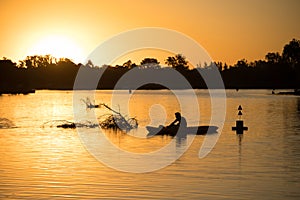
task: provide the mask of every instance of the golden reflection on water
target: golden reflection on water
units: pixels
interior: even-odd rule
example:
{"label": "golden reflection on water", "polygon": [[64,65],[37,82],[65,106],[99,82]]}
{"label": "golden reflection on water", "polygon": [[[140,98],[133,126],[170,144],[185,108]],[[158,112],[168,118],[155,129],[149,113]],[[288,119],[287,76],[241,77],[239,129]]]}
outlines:
{"label": "golden reflection on water", "polygon": [[108,139],[115,145],[119,148],[126,151],[137,153],[148,153],[156,151],[165,146],[169,144],[173,138],[172,137],[162,136],[155,137],[149,138],[144,137],[144,138],[139,137],[135,137],[134,133],[131,133],[137,131],[140,129],[134,130],[129,133],[118,131],[103,130],[103,132]]}
{"label": "golden reflection on water", "polygon": [[[72,129],[44,128],[40,126],[46,121],[62,119],[73,120],[72,94],[64,91],[37,91],[35,95],[19,96],[0,96],[0,116],[11,120],[19,127],[10,129],[0,129],[0,199],[9,199],[25,198],[32,199],[97,199],[101,198],[130,199],[238,199],[260,199],[267,196],[271,199],[297,199],[300,195],[298,190],[300,181],[299,112],[299,97],[284,97],[267,95],[269,91],[254,91],[240,90],[239,92],[229,91],[227,101],[227,113],[224,128],[216,146],[208,156],[203,159],[198,158],[199,149],[204,140],[204,136],[196,136],[188,151],[171,165],[151,173],[135,174],[119,172],[104,165],[89,154],[81,143],[76,130]],[[127,134],[108,131],[103,132],[116,146],[128,151],[142,153],[154,151],[170,142],[171,137],[154,137],[149,139],[141,138],[147,134],[143,127],[149,124],[160,123],[163,119],[167,124],[173,120],[173,114],[179,106],[175,97],[165,91],[146,91],[138,91],[130,101],[130,115],[138,118],[140,122],[140,128]],[[201,114],[200,124],[208,124],[211,115],[210,102],[206,91],[197,91]],[[243,118],[250,131],[245,132],[242,138],[237,136],[230,128],[235,125],[237,108],[240,103],[243,107]],[[96,103],[104,102],[110,105],[111,94],[107,91],[96,91]],[[180,150],[191,138],[184,140],[177,140],[174,148]],[[94,113],[84,107],[79,111],[89,118]],[[93,110],[97,116],[108,112],[102,108]],[[193,121],[193,111],[187,117],[192,125],[200,122]],[[153,108],[152,119],[149,110],[153,104],[162,105]],[[188,105],[188,109],[193,110],[195,105]]]}

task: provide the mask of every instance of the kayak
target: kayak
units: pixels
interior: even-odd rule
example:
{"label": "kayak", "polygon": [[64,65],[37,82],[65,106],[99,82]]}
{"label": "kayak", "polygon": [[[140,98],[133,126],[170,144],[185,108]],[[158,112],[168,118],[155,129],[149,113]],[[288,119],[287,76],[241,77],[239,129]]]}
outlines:
{"label": "kayak", "polygon": [[195,126],[187,127],[179,132],[178,131],[179,126],[166,127],[162,126],[156,127],[150,126],[146,126],[147,132],[148,130],[148,135],[146,136],[162,135],[166,135],[175,136],[176,134],[183,135],[183,136],[189,134],[204,135],[208,133],[216,133],[218,128],[217,126]]}

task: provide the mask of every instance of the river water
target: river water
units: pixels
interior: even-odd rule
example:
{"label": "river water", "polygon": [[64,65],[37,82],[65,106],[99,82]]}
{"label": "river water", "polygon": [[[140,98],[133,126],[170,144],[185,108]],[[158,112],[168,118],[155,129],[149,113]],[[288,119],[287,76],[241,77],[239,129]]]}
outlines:
{"label": "river water", "polygon": [[[204,158],[199,158],[199,151],[206,137],[211,136],[189,136],[183,140],[177,140],[173,143],[174,138],[157,136],[150,138],[146,138],[145,126],[150,125],[169,124],[174,118],[174,113],[181,110],[180,104],[172,92],[166,90],[154,91],[133,91],[128,107],[122,105],[111,105],[112,91],[95,91],[95,103],[104,103],[128,115],[138,119],[139,128],[127,133],[87,128],[79,133],[77,129],[62,129],[50,125],[61,120],[74,121],[74,113],[88,120],[111,113],[105,108],[86,109],[83,102],[77,102],[79,107],[74,110],[72,91],[48,91],[44,90],[28,95],[0,95],[0,152],[1,156],[0,167],[0,199],[157,199],[300,199],[300,97],[272,95],[270,90],[226,90],[226,112],[224,126],[212,137],[219,136],[214,148]],[[94,144],[100,146],[103,151],[113,159],[117,159],[119,165],[134,168],[132,163],[120,158],[122,151],[142,154],[157,151],[166,145],[171,145],[175,153],[188,146],[184,154],[169,165],[163,166],[163,162],[173,156],[165,152],[154,163],[162,164],[162,167],[148,173],[135,173],[120,171],[96,158],[91,153],[83,139],[89,139]],[[211,104],[209,93],[205,90],[195,90],[197,97],[198,105],[192,104],[184,105],[186,110],[185,115],[189,125],[209,124],[214,111],[210,110]],[[237,118],[237,109],[240,104],[242,108],[244,124],[250,129],[242,135],[237,135],[231,129]],[[93,134],[106,136],[119,151],[112,152],[103,144],[92,136]],[[81,90],[82,99],[88,97],[89,93]],[[119,91],[120,97],[127,95],[129,91]],[[200,119],[194,114],[196,109],[200,110]],[[145,168],[152,164],[145,162]]]}

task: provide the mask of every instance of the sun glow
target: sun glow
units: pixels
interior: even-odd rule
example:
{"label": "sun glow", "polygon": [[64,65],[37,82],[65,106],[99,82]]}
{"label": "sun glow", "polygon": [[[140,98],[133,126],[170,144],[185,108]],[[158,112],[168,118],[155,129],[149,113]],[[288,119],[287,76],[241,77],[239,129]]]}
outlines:
{"label": "sun glow", "polygon": [[84,60],[84,56],[82,50],[74,41],[69,38],[61,36],[51,35],[53,36],[48,36],[43,38],[40,40],[29,50],[28,55],[45,55],[49,54],[57,58],[68,58],[72,60],[77,63],[85,61]]}

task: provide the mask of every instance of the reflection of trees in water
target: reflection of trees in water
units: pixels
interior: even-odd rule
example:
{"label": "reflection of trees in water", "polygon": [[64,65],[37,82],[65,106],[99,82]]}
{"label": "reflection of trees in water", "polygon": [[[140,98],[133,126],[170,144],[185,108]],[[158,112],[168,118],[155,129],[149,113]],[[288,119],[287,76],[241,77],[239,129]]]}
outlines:
{"label": "reflection of trees in water", "polygon": [[300,98],[298,97],[290,96],[290,98],[282,99],[282,102],[284,102],[284,106],[282,109],[282,120],[284,127],[285,132],[283,133],[288,134],[287,131],[294,133],[298,132],[295,130],[300,130]]}
{"label": "reflection of trees in water", "polygon": [[286,168],[286,170],[287,168],[289,173],[285,177],[289,182],[293,182],[300,176],[297,176],[299,171],[300,161],[299,163],[300,157],[300,153],[299,155],[300,149],[299,141],[300,125],[300,98],[298,97],[294,102],[293,106],[293,110],[291,110],[290,116],[284,116],[288,118],[286,126],[284,131],[284,137],[282,137],[282,141],[283,143],[281,149],[282,147],[282,163],[285,163]]}

